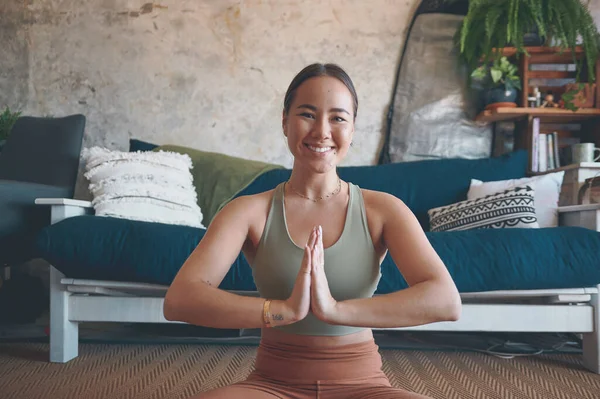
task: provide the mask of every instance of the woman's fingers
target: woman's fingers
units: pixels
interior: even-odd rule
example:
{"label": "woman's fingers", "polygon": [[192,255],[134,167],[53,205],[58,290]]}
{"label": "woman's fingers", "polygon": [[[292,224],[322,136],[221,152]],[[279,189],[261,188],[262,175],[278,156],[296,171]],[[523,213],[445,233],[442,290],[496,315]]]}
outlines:
{"label": "woman's fingers", "polygon": [[308,245],[305,246],[304,259],[304,273],[309,274],[311,273],[312,267],[312,254],[310,249]]}
{"label": "woman's fingers", "polygon": [[322,262],[323,249],[322,230],[321,226],[318,226],[316,230],[317,237],[317,241],[315,247],[316,251],[313,257],[311,258],[316,262]]}
{"label": "woman's fingers", "polygon": [[309,273],[315,272],[317,268],[322,266],[323,262],[323,251],[322,234],[322,230],[321,226],[315,226],[312,230],[308,240],[307,246],[305,246],[305,256],[308,256],[307,260]]}
{"label": "woman's fingers", "polygon": [[316,228],[315,226],[312,230],[311,234],[309,237],[309,248],[311,248],[312,249],[315,245],[317,241],[317,233]]}

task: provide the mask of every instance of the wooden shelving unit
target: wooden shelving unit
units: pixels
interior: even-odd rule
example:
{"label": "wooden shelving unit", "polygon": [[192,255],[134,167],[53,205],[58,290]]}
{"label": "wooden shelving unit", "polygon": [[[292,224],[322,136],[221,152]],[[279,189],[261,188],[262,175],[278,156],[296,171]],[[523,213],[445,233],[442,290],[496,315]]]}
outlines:
{"label": "wooden shelving unit", "polygon": [[559,201],[559,206],[579,205],[579,193],[581,188],[589,178],[600,178],[600,162],[586,162],[581,163],[571,164],[543,172],[531,172],[530,175],[537,176],[555,172],[564,171],[563,180]]}
{"label": "wooden shelving unit", "polygon": [[592,108],[580,109],[576,111],[572,111],[564,109],[552,108],[530,108],[526,107],[510,108],[508,107],[504,108],[500,107],[493,110],[486,110],[480,113],[474,120],[481,122],[515,121],[532,117],[538,117],[543,118],[546,123],[568,123],[574,121],[578,121],[587,120],[595,118],[600,118],[600,108]]}
{"label": "wooden shelving unit", "polygon": [[[531,56],[545,54],[552,54],[553,58],[557,56],[563,56],[566,61],[572,60],[572,55],[571,51],[564,51],[557,47],[534,46],[525,47],[526,50]],[[516,55],[516,49],[512,47],[506,47],[502,49],[502,55],[509,57]],[[584,48],[578,45],[575,49],[575,55],[584,55]]]}
{"label": "wooden shelving unit", "polygon": [[[515,142],[515,149],[526,149],[530,156],[530,174],[533,174],[532,155],[533,142],[532,135],[534,119],[539,118],[540,126],[540,134],[557,133],[558,144],[572,142],[574,137],[582,142],[594,142],[600,148],[600,59],[596,61],[594,70],[597,83],[595,89],[595,102],[592,108],[583,108],[573,111],[562,108],[530,108],[527,101],[529,94],[533,92],[533,87],[537,86],[542,93],[542,100],[546,92],[552,92],[557,103],[564,92],[564,81],[574,81],[577,73],[565,65],[573,64],[573,52],[577,60],[584,61],[585,53],[582,47],[578,47],[573,51],[550,47],[526,47],[529,56],[522,55],[518,57],[514,48],[502,48],[502,55],[506,56],[518,66],[523,88],[517,101],[519,106],[515,108],[503,107],[490,110],[484,110],[475,117],[475,121],[483,123],[508,122],[515,122],[514,138]],[[583,61],[584,67],[581,71],[580,78],[581,83],[587,81],[589,73]],[[548,70],[540,65],[556,64],[555,70]],[[563,129],[561,125],[574,125],[577,129]]]}
{"label": "wooden shelving unit", "polygon": [[550,170],[543,172],[532,172],[529,174],[535,176],[562,171],[567,171],[575,169],[585,168],[590,169],[594,168],[600,170],[600,162],[584,162],[580,163],[576,163],[563,166]]}
{"label": "wooden shelving unit", "polygon": [[[550,82],[547,86],[534,84],[530,86],[530,80],[536,80],[545,79],[549,80],[560,79],[575,79],[578,74],[574,71],[564,71],[532,70],[535,65],[554,64],[565,65],[573,63],[573,58],[583,62],[585,55],[584,49],[578,45],[573,51],[552,47],[542,47],[527,47],[525,48],[529,56],[521,55],[518,59],[516,56],[516,50],[513,48],[506,48],[502,49],[502,55],[506,56],[516,62],[519,67],[523,88],[519,102],[522,107],[527,106],[527,98],[531,90],[531,86],[538,86],[543,93],[551,91],[558,96],[562,95],[564,91],[561,85],[555,85]],[[600,84],[596,85],[596,108],[600,108]],[[600,61],[598,59],[595,64],[595,69],[594,73],[600,83]],[[581,75],[586,82],[588,72],[585,67]]]}

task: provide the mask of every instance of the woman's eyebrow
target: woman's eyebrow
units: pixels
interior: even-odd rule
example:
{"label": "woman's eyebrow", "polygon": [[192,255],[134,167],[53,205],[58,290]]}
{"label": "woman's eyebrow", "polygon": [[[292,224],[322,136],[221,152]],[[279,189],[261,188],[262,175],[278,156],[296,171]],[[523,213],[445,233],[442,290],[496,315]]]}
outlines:
{"label": "woman's eyebrow", "polygon": [[[309,104],[302,104],[297,107],[298,108],[306,108],[316,112],[317,111],[317,107],[314,106]],[[331,112],[342,112],[347,114],[350,115],[350,113],[346,110],[343,108],[332,108],[328,111]]]}
{"label": "woman's eyebrow", "polygon": [[317,111],[317,107],[309,104],[304,104],[300,105],[296,108],[306,108],[316,112]]}
{"label": "woman's eyebrow", "polygon": [[342,112],[347,114],[350,115],[350,113],[346,110],[342,108],[332,108],[331,107],[330,112]]}

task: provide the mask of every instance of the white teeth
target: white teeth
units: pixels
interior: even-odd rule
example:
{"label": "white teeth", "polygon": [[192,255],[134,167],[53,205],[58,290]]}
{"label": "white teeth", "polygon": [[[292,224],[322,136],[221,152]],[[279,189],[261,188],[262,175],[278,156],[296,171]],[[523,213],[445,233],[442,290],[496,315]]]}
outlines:
{"label": "white teeth", "polygon": [[308,148],[313,151],[316,152],[322,153],[330,150],[332,148],[330,147],[315,147],[308,145]]}

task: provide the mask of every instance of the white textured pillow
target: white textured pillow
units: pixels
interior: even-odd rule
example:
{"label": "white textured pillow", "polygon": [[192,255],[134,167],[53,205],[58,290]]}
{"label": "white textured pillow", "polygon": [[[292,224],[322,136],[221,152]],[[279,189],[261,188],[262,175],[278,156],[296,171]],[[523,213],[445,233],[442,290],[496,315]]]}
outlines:
{"label": "white textured pillow", "polygon": [[190,226],[203,228],[202,221],[203,215],[197,203],[197,196],[190,170],[192,166],[191,158],[185,154],[161,151],[157,152],[128,152],[114,151],[99,147],[93,147],[82,150],[82,157],[85,163],[85,176],[90,183],[89,189],[93,197],[92,204],[97,215],[152,222]]}
{"label": "white textured pillow", "polygon": [[535,207],[538,223],[540,227],[558,227],[558,203],[565,171],[563,171],[543,175],[525,178],[498,181],[484,182],[472,179],[467,195],[467,199],[472,199],[479,198],[519,186],[528,185],[534,189],[535,193]]}
{"label": "white textured pillow", "polygon": [[534,201],[534,190],[529,186],[520,186],[472,200],[466,200],[445,206],[431,209],[427,212],[430,218],[430,228],[431,232],[494,228],[539,228],[535,212]]}

